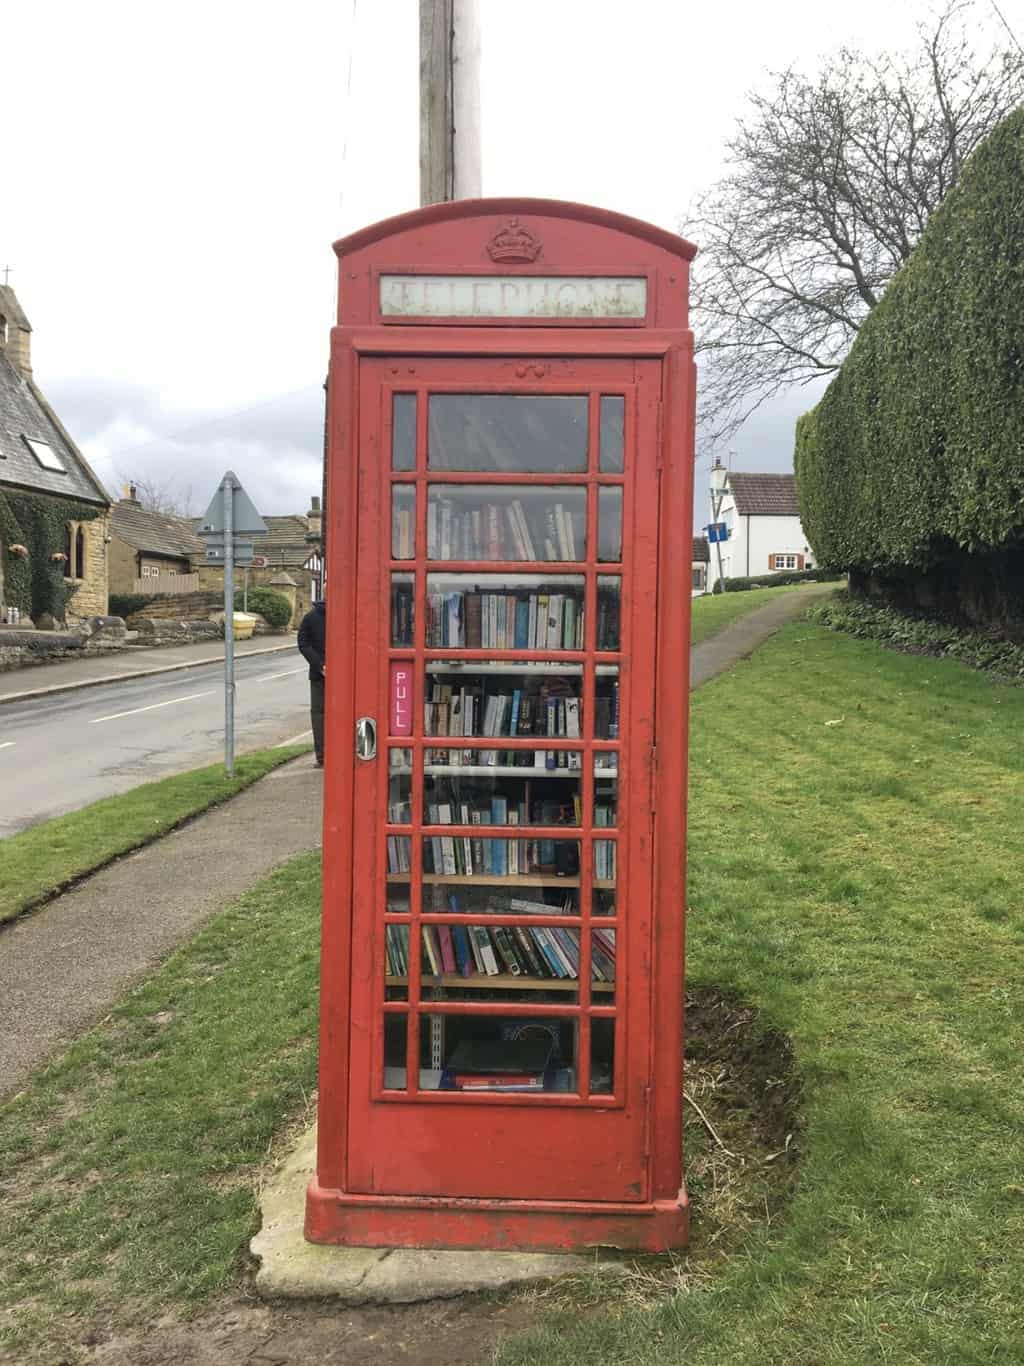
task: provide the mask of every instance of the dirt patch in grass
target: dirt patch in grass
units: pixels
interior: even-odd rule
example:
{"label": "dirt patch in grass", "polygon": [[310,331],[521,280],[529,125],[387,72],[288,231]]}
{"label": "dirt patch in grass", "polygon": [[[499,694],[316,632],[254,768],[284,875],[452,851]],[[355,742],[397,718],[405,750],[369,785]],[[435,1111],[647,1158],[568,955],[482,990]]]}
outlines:
{"label": "dirt patch in grass", "polygon": [[248,1280],[231,1295],[220,1297],[191,1320],[165,1313],[157,1320],[125,1322],[124,1307],[93,1315],[81,1328],[77,1350],[35,1360],[109,1366],[292,1366],[312,1362],[335,1366],[477,1366],[490,1360],[502,1339],[532,1327],[540,1315],[625,1310],[662,1299],[688,1285],[707,1282],[753,1228],[779,1218],[795,1182],[799,1157],[798,1084],[789,1040],[764,1026],[757,1013],[711,987],[688,993],[685,1133],[687,1182],[694,1208],[691,1247],[684,1252],[640,1258],[624,1256],[628,1269],[622,1279],[572,1277],[503,1298],[472,1296],[457,1300],[405,1306],[352,1308],[326,1303],[263,1303],[252,1294]]}

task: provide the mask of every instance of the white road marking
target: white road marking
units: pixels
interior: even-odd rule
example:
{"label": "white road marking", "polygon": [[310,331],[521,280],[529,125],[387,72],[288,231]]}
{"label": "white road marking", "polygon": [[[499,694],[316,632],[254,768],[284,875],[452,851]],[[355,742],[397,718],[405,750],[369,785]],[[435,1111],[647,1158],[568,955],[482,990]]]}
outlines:
{"label": "white road marking", "polygon": [[0,745],[0,749],[4,749],[12,746],[17,742],[2,742]]}
{"label": "white road marking", "polygon": [[308,729],[303,732],[290,739],[280,742],[274,747],[286,747],[294,744],[306,738],[312,736],[312,730]]}
{"label": "white road marking", "polygon": [[98,718],[92,718],[88,724],[96,724],[172,705],[212,695],[219,690],[209,690],[203,692],[184,696],[159,703],[145,706]]}
{"label": "white road marking", "polygon": [[254,682],[263,683],[277,679],[294,675],[295,674],[305,672],[305,666],[300,666],[299,668],[259,678],[243,680],[246,682]]}

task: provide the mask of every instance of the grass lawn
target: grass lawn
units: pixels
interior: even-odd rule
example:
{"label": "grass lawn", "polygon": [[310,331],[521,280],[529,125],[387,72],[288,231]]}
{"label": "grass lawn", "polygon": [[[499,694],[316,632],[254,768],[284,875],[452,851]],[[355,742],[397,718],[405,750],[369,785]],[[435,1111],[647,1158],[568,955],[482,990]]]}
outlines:
{"label": "grass lawn", "polygon": [[762,1020],[792,1037],[803,1082],[803,1165],[794,1199],[720,1274],[650,1308],[616,1305],[600,1316],[567,1314],[504,1347],[502,1366],[580,1363],[709,1366],[868,1366],[976,1366],[1024,1362],[1024,840],[1022,833],[1024,694],[955,664],[888,653],[875,645],[796,623],[693,697],[690,857],[689,981],[724,985],[762,1008]]}
{"label": "grass lawn", "polygon": [[238,793],[276,766],[309,750],[308,744],[262,750],[236,758],[234,778],[226,778],[222,763],[148,783],[13,835],[0,843],[0,922],[11,919],[87,873],[173,829],[176,825]]}
{"label": "grass lawn", "polygon": [[[1024,1358],[1024,1059],[1024,841],[1020,833],[1024,690],[998,685],[958,664],[906,656],[800,622],[693,696],[689,961],[690,984],[721,988],[761,1008],[760,1025],[791,1037],[803,1087],[802,1167],[791,1203],[748,1229],[739,1251],[683,1281],[683,1292],[647,1303],[604,1283],[600,1310],[555,1312],[501,1349],[504,1366],[669,1366],[875,1366],[1018,1366]],[[316,856],[302,856],[248,893],[0,1112],[0,1337],[27,1357],[33,1341],[76,1340],[91,1313],[188,1306],[230,1284],[243,1266],[256,1215],[253,1185],[261,1161],[313,1087],[318,882]],[[698,1180],[692,1189],[697,1225],[715,1198]]]}
{"label": "grass lawn", "polygon": [[730,624],[737,619],[765,605],[779,596],[793,593],[806,586],[802,583],[774,588],[753,589],[741,592],[700,596],[692,600],[692,642],[696,644]]}
{"label": "grass lawn", "polygon": [[303,1107],[315,1086],[319,912],[319,854],[305,854],[283,865],[216,920],[55,1063],[38,1072],[22,1093],[0,1109],[0,1357],[5,1344],[24,1354],[43,1343],[61,1361],[60,1347],[76,1341],[90,1312],[131,1314],[133,1303],[191,1303],[223,1287],[246,1261],[248,1239],[256,1228],[256,1178],[272,1140]]}

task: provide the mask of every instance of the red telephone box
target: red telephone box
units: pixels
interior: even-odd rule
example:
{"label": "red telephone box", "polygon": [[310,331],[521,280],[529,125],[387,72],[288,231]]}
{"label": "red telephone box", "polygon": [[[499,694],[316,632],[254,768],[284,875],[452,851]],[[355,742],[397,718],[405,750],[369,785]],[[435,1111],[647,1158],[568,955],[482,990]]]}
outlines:
{"label": "red telephone box", "polygon": [[329,388],[327,729],[318,1169],[307,1195],[306,1236],[317,1242],[369,1245],[564,1249],[599,1244],[658,1250],[685,1243],[689,1223],[681,1160],[685,826],[694,384],[687,306],[689,243],[634,218],[545,199],[443,203],[372,226],[339,242],[339,325],[333,330]]}

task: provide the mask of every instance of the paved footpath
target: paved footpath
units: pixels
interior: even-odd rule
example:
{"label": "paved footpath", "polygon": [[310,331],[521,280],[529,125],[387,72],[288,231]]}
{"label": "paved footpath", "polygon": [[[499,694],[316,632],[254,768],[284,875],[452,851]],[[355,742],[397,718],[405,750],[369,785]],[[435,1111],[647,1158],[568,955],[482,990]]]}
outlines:
{"label": "paved footpath", "polygon": [[[157,842],[107,867],[39,910],[0,928],[0,1097],[13,1090],[55,1050],[71,1041],[217,912],[286,859],[320,845],[322,774],[308,755],[275,770],[234,799]],[[697,687],[748,654],[831,585],[816,585],[773,600],[692,649],[691,688]]]}
{"label": "paved footpath", "polygon": [[[215,639],[180,646],[166,647],[133,647],[80,659],[66,660],[0,672],[0,704],[140,677],[179,670],[222,661],[224,657],[224,641]],[[280,636],[270,635],[236,645],[235,658],[296,649],[296,635],[290,632]]]}

